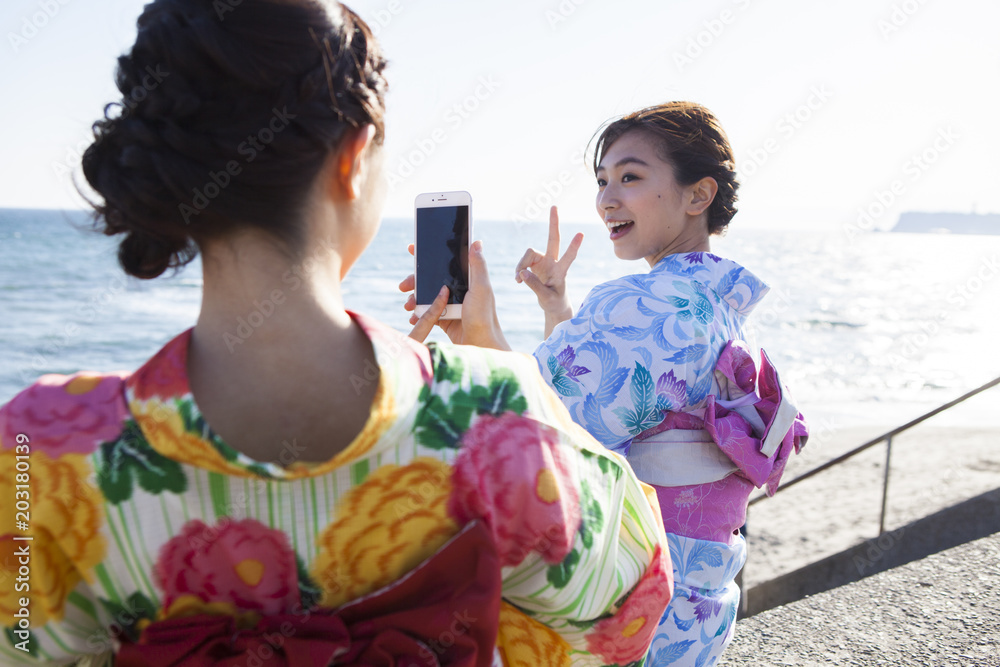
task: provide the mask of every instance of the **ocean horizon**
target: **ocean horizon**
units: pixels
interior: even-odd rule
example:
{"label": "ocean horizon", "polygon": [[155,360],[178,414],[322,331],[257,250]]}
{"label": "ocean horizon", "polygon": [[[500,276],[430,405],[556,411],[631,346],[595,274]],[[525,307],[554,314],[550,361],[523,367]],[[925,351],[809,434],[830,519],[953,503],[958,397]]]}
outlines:
{"label": "ocean horizon", "polygon": [[[712,237],[712,253],[738,261],[770,285],[771,291],[751,318],[756,343],[766,350],[816,433],[858,426],[900,424],[1000,375],[1000,358],[992,341],[1000,322],[1000,237],[874,232],[846,227],[825,231],[740,229],[736,222],[724,238]],[[0,404],[44,374],[135,369],[174,336],[195,323],[200,302],[201,275],[199,259],[179,271],[149,282],[127,277],[116,264],[117,240],[87,230],[89,212],[0,208]],[[483,241],[502,326],[513,349],[530,354],[542,338],[543,316],[530,289],[513,281],[513,268],[527,247],[545,248],[547,225],[476,220],[473,236]],[[406,247],[413,237],[412,220],[385,218],[376,239],[343,283],[346,307],[370,315],[403,332],[410,330],[398,282],[413,270]],[[564,246],[576,231],[583,231],[586,239],[569,274],[567,290],[576,306],[594,285],[624,275],[649,271],[645,262],[625,262],[615,258],[604,226],[596,224],[562,224]],[[988,392],[937,421],[996,425],[996,397]],[[435,329],[433,340],[445,340],[443,333]]]}

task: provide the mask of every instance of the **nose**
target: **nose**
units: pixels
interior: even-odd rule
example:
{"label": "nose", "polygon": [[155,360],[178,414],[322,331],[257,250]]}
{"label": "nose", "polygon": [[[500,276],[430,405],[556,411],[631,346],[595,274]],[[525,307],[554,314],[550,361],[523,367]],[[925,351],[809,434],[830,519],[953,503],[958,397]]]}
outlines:
{"label": "nose", "polygon": [[605,212],[615,210],[620,204],[615,190],[613,184],[609,183],[603,189],[599,190],[596,201],[598,213],[603,217]]}

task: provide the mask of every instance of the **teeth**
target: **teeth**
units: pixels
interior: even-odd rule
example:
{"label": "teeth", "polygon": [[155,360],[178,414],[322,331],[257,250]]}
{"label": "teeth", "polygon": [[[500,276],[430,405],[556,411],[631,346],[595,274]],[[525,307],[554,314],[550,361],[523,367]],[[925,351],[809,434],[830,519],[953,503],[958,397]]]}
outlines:
{"label": "teeth", "polygon": [[606,224],[610,232],[614,232],[628,224],[629,224],[633,221],[607,221]]}

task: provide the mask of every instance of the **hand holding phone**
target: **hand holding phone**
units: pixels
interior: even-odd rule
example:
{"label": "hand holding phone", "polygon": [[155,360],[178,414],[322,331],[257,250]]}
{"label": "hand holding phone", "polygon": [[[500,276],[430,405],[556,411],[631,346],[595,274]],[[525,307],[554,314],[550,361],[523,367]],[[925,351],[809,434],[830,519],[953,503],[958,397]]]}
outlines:
{"label": "hand holding phone", "polygon": [[443,285],[449,287],[449,302],[441,319],[460,319],[462,315],[462,302],[469,287],[469,272],[468,255],[472,230],[471,195],[464,191],[425,193],[417,196],[415,202],[415,280],[416,316],[422,315],[438,295]]}

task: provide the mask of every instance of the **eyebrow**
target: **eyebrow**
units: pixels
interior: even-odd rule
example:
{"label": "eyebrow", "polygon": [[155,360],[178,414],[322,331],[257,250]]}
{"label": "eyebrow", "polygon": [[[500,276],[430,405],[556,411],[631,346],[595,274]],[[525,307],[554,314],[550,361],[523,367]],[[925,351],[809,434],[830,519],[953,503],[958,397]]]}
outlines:
{"label": "eyebrow", "polygon": [[[632,156],[626,156],[614,164],[614,168],[619,168],[627,164],[637,164],[643,166],[650,166],[646,162],[636,157]],[[603,164],[598,165],[598,171],[606,170]]]}

